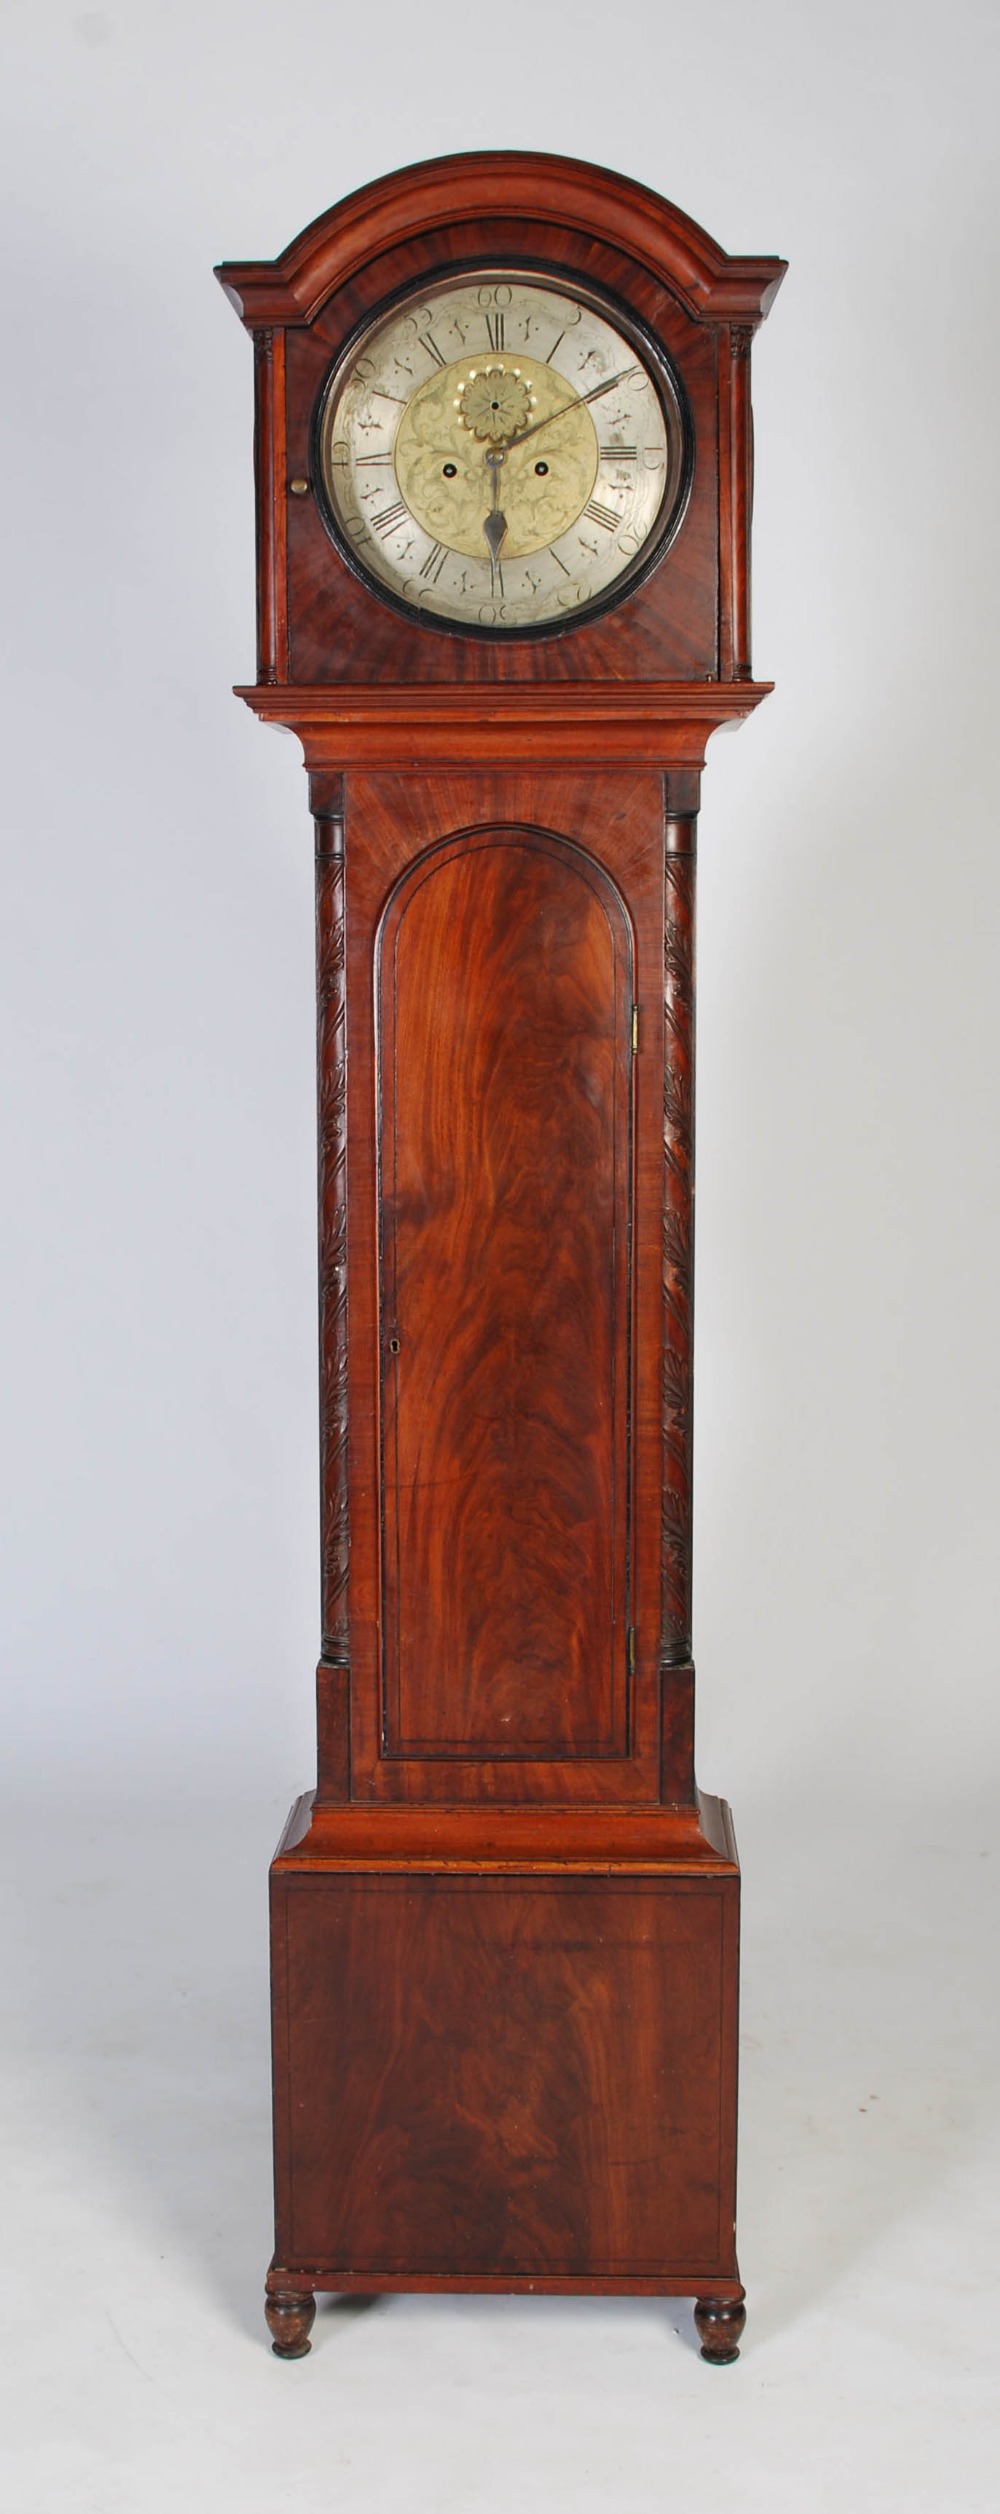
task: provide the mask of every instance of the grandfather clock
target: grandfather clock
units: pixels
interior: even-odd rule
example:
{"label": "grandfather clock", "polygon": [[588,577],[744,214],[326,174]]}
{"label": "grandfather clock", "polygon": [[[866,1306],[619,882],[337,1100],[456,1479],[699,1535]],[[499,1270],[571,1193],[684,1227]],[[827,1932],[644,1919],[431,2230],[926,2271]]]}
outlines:
{"label": "grandfather clock", "polygon": [[690,1634],[694,879],[699,782],[708,735],[757,706],[749,643],[750,345],[786,265],[727,255],[690,219],[634,182],[559,157],[487,152],[438,160],[377,181],[316,220],[275,263],[225,264],[218,274],[255,344],[259,663],[250,708],[299,735],[309,774],[317,873],[322,1601],[317,1788],[295,1804],[271,1870],[277,2236],[265,2311],[278,2355],[306,2353],[318,2289],[690,2294],[708,2361],[732,2361],[745,2318],[734,2238],[739,1871],[727,1806],[695,1788]]}

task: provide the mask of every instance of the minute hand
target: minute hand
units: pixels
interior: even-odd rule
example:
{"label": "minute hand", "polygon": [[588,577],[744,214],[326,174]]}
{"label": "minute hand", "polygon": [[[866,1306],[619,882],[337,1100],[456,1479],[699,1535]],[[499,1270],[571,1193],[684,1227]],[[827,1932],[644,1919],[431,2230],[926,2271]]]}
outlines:
{"label": "minute hand", "polygon": [[571,412],[580,408],[609,392],[638,371],[634,365],[598,384],[583,396],[578,396],[507,440],[504,449],[505,453],[526,441],[529,437]]}

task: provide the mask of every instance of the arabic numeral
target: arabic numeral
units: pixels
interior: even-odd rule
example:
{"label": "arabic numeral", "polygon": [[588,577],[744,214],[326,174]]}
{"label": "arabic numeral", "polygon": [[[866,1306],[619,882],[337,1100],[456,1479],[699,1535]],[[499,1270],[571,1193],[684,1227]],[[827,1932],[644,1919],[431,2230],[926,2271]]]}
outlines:
{"label": "arabic numeral", "polygon": [[641,547],[646,536],[633,525],[628,525],[618,536],[618,549],[627,557],[635,556]]}
{"label": "arabic numeral", "polygon": [[438,365],[443,366],[446,362],[433,337],[431,327],[435,319],[435,309],[426,305],[416,316],[408,315],[401,327],[405,335],[407,349],[412,352],[413,348],[418,347]]}
{"label": "arabic numeral", "polygon": [[582,320],[582,307],[573,308],[565,302],[560,308],[560,316],[554,319],[561,319],[562,326],[555,341],[547,354],[546,363],[551,363],[567,332],[576,328]]}
{"label": "arabic numeral", "polygon": [[[407,316],[403,328],[407,336],[407,348],[419,348],[439,369],[447,363],[433,335],[431,327],[435,318],[434,309],[428,306],[422,309],[417,317]],[[398,368],[401,360],[397,357],[394,362]],[[412,375],[413,369],[409,366],[406,371]]]}

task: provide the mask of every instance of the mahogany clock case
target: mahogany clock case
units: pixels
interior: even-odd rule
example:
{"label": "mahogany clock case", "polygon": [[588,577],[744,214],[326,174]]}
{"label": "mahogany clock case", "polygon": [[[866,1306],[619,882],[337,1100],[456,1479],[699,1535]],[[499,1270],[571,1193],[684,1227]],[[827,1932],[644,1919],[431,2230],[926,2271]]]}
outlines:
{"label": "mahogany clock case", "polygon": [[[433,161],[373,184],[314,223],[275,264],[224,264],[218,275],[254,338],[257,355],[259,680],[301,685],[567,681],[686,681],[749,676],[749,508],[751,465],[748,356],[752,334],[774,296],[786,266],[775,257],[730,258],[691,220],[635,183],[558,158],[501,151]],[[324,383],[352,337],[389,301],[445,273],[508,264],[550,274],[612,298],[632,325],[657,344],[685,399],[692,480],[682,527],[649,576],[604,614],[562,635],[492,640],[413,622],[358,578],[330,537],[314,495],[315,429]],[[288,494],[291,481],[307,483],[307,495]]]}
{"label": "mahogany clock case", "polygon": [[[226,265],[219,274],[254,336],[257,380],[258,682],[242,694],[259,715],[298,732],[309,769],[317,854],[322,1602],[317,1791],[296,1805],[271,1871],[277,2244],[267,2313],[278,2354],[305,2352],[316,2287],[692,2293],[705,2355],[729,2363],[744,2320],[734,2238],[739,1874],[728,1811],[695,1787],[690,1633],[695,846],[701,765],[711,730],[755,708],[749,644],[750,342],[785,265],[730,258],[681,213],[624,179],[558,159],[503,153],[436,161],[373,185],[319,220],[275,264]],[[315,413],[343,345],[387,302],[442,271],[511,266],[608,295],[663,347],[690,421],[688,502],[669,546],[602,611],[557,634],[486,638],[405,614],[347,564],[314,497]]]}

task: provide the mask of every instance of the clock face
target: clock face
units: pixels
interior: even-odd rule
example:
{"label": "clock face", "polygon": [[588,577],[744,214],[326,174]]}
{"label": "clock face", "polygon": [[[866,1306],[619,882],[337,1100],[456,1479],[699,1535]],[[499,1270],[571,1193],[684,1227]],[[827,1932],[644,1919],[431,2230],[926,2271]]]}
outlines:
{"label": "clock face", "polygon": [[494,636],[569,626],[622,591],[658,556],[681,516],[687,483],[687,441],[676,381],[661,354],[599,298],[532,274],[510,271],[465,274],[397,302],[346,352],[325,386],[318,413],[318,464],[327,524],[356,569],[397,603],[423,618]]}

